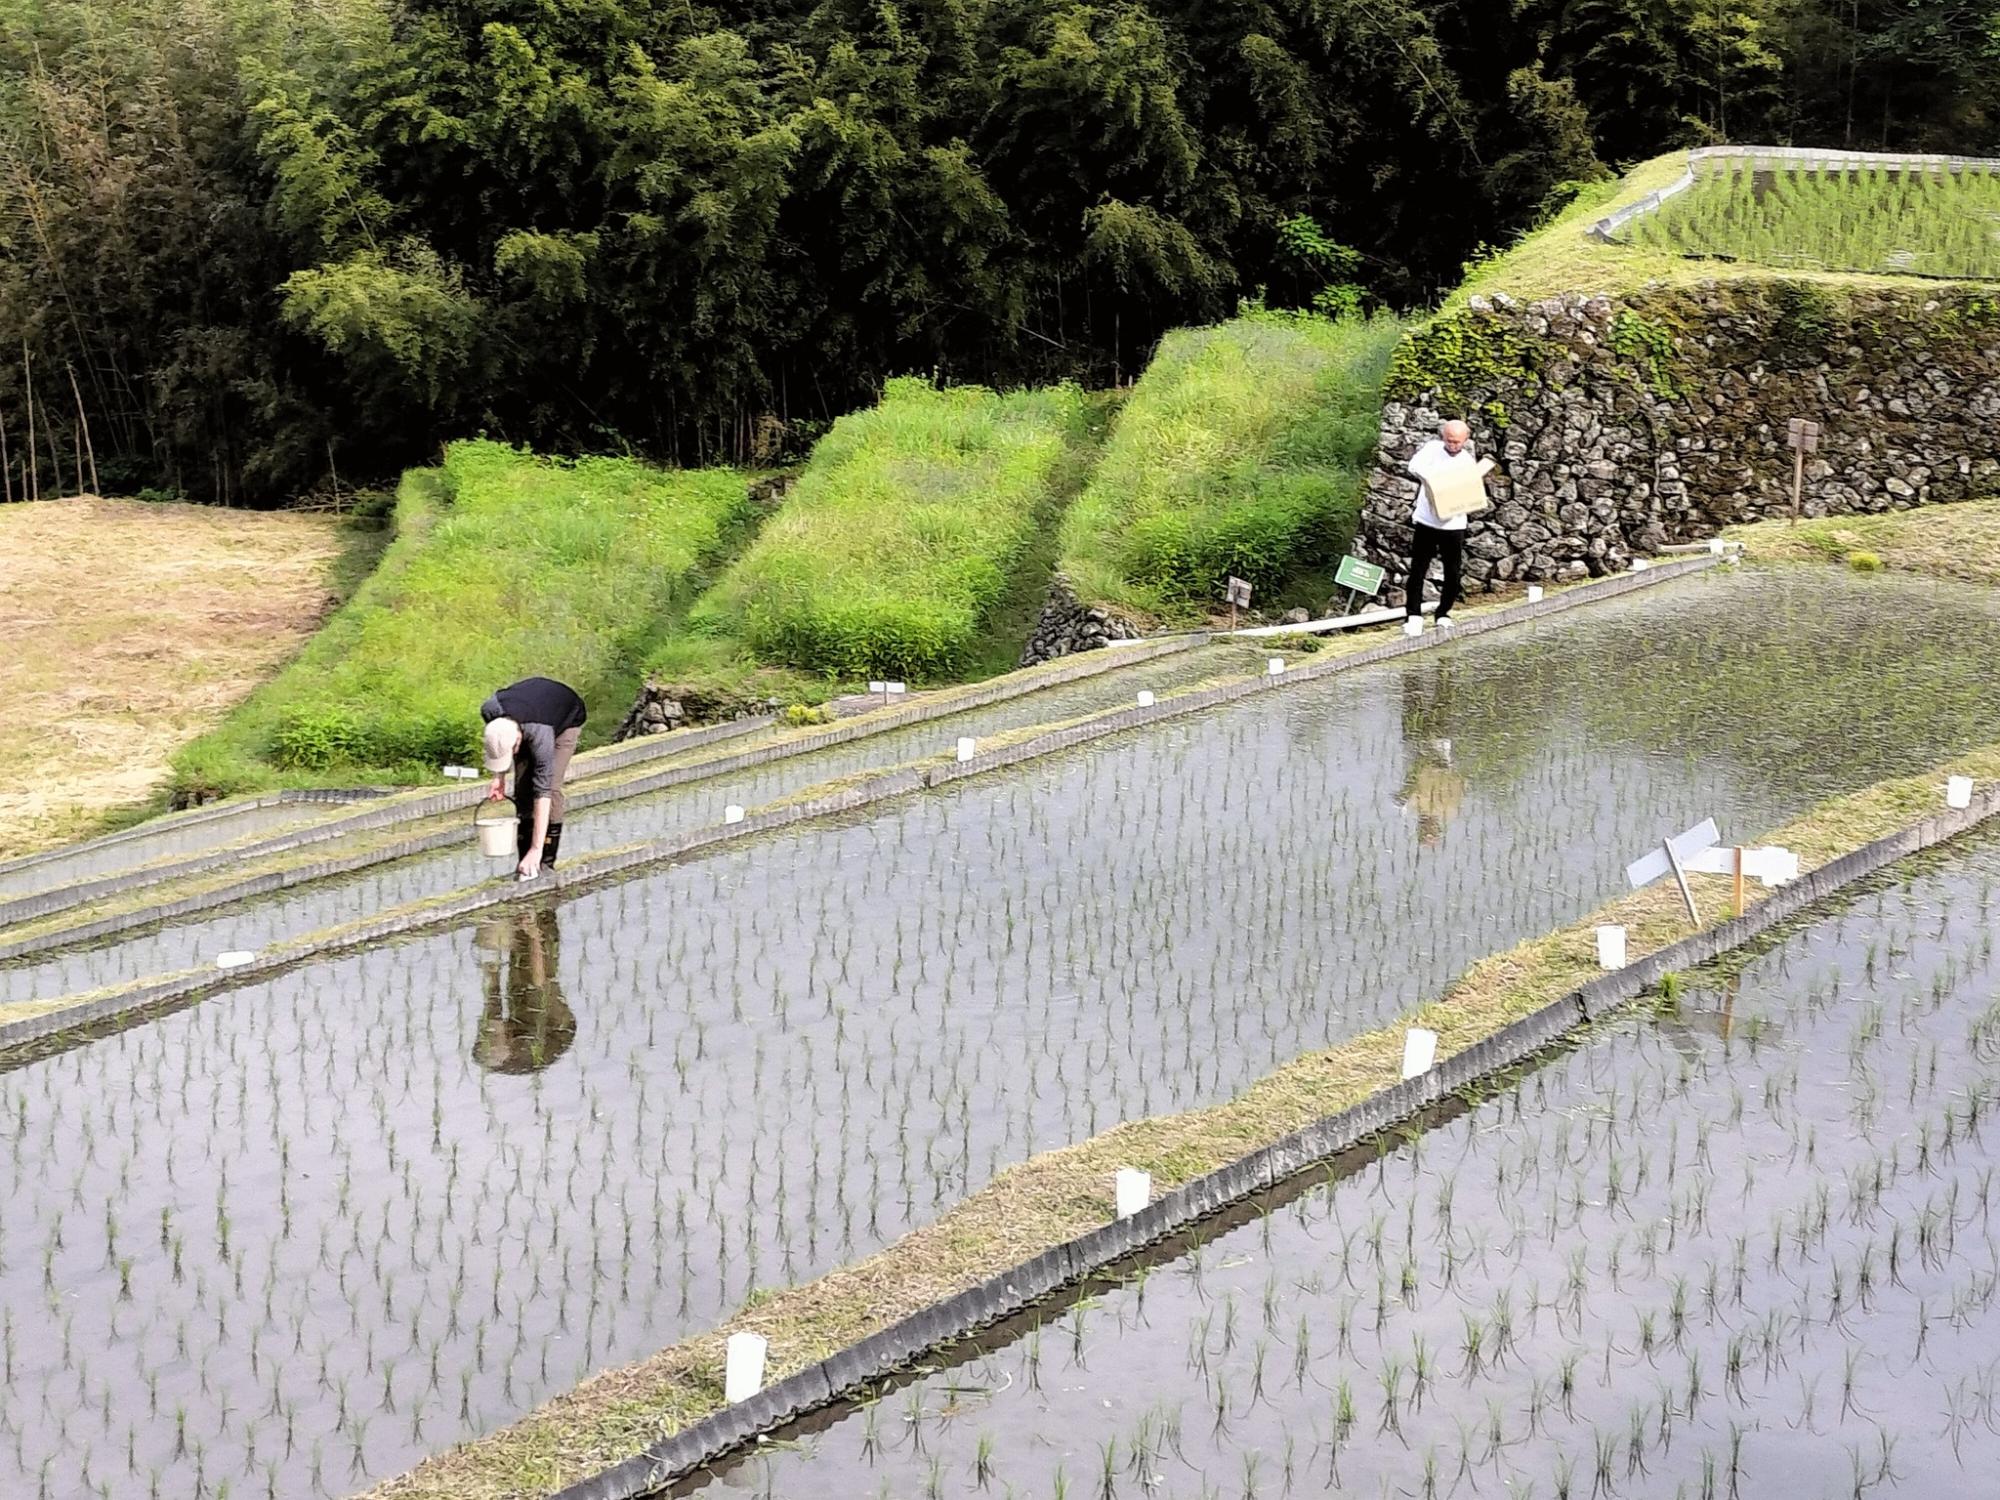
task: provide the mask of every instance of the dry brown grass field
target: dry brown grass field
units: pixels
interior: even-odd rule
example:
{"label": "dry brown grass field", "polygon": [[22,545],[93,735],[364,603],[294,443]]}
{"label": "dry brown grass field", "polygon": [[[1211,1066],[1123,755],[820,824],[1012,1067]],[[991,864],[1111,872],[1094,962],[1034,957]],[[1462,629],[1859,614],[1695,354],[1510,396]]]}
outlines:
{"label": "dry brown grass field", "polygon": [[319,624],[333,600],[331,577],[347,543],[340,522],[332,517],[86,498],[0,505],[0,695],[16,726],[11,753],[0,760],[0,857],[11,857],[89,832],[110,814],[147,800],[163,779],[171,751],[211,726],[297,649]]}

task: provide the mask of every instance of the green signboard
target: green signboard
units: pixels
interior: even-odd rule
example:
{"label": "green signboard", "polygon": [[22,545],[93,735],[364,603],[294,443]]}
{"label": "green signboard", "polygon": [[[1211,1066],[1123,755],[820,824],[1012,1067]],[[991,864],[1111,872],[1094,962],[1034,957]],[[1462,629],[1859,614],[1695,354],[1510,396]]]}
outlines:
{"label": "green signboard", "polygon": [[1384,568],[1352,556],[1343,557],[1338,567],[1335,581],[1338,586],[1372,597],[1378,592],[1384,580]]}

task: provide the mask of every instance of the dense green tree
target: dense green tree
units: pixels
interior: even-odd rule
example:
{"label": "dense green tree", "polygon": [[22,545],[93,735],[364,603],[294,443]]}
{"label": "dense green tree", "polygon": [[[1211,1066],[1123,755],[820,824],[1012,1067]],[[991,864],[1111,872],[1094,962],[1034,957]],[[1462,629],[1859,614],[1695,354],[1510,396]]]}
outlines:
{"label": "dense green tree", "polygon": [[1128,375],[1167,328],[1224,314],[1245,296],[1285,305],[1419,305],[1455,283],[1467,256],[1518,231],[1607,164],[1719,137],[2000,150],[2000,0],[1125,0],[315,0],[0,0],[0,412],[18,485],[32,380],[39,478],[73,485],[82,410],[106,489],[149,484],[222,499],[273,502],[329,479],[386,472],[469,430],[570,450],[633,447],[686,462],[793,450],[900,371],[1001,382]]}

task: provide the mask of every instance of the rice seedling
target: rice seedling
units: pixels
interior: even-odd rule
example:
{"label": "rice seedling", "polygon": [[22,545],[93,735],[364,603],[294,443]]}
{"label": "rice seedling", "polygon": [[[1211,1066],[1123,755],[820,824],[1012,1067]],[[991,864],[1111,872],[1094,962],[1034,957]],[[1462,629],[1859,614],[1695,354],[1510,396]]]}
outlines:
{"label": "rice seedling", "polygon": [[[1629,225],[1632,243],[1683,255],[1750,262],[1779,268],[2000,280],[2000,174],[1989,167],[1900,169],[1879,164],[1857,169],[1818,169],[1787,162],[1750,160],[1707,163],[1695,185]],[[1859,550],[1847,559],[1857,571],[1872,572],[1882,566],[1875,554]]]}
{"label": "rice seedling", "polygon": [[[1976,1193],[1984,1164],[1935,1144],[1926,1169],[1842,1128],[1823,1132],[1814,1158],[1792,1149],[1811,1121],[1840,1122],[1856,1066],[1905,1072],[1910,1055],[1922,1059],[1915,1098],[1900,1089],[1880,1104],[1883,1129],[1909,1141],[1984,1084],[1992,1063],[1966,1044],[1996,976],[1976,955],[1980,915],[1964,894],[2000,868],[2000,840],[1984,837],[1908,872],[1880,893],[1883,919],[1918,919],[1896,965],[1905,978],[1879,992],[1883,1023],[1858,1063],[1847,1047],[1862,1001],[1826,1004],[1830,971],[1852,996],[1862,963],[1860,928],[1836,915],[1799,926],[1743,967],[1735,1004],[1766,1019],[1756,1053],[1692,1022],[1712,999],[1706,975],[1692,974],[1681,1012],[1620,1022],[1428,1135],[1422,1157],[1400,1145],[1350,1177],[1312,1189],[1309,1209],[1257,1222],[1224,1232],[1206,1248],[1202,1291],[1187,1276],[1150,1279],[1147,1322],[1116,1319],[1094,1343],[1089,1377],[1048,1404],[1003,1393],[988,1412],[995,1441],[1028,1492],[1047,1493],[1052,1460],[1033,1440],[1048,1422],[1061,1422],[1066,1446],[1131,1439],[1109,1400],[1151,1402],[1205,1386],[1225,1414],[1185,1442],[1187,1493],[1277,1492],[1287,1437],[1313,1435],[1315,1480],[1346,1493],[1479,1493],[1751,1495],[1778,1481],[1808,1493],[1952,1492],[1975,1467],[2000,1461],[2000,1363],[1983,1347],[1984,1309],[2000,1291],[2000,1244],[1984,1236]],[[1379,1330],[1358,1319],[1348,1339],[1304,1338],[1306,1379],[1256,1383],[1267,1345],[1247,1335],[1218,1350],[1223,1311],[1279,1287],[1279,1310],[1295,1327],[1326,1327],[1358,1296],[1336,1275],[1310,1276],[1346,1251],[1364,1263],[1378,1222],[1386,1282],[1398,1279],[1407,1245],[1426,1297],[1390,1300]],[[1465,1226],[1515,1209],[1540,1223],[1539,1199],[1571,1202],[1566,1163],[1602,1162],[1626,1153],[1620,1204],[1597,1193],[1564,1210],[1564,1228],[1464,1253]],[[1753,1162],[1780,1252],[1775,1263],[1758,1252],[1762,1229],[1684,1210],[1690,1182],[1735,1179]],[[1519,1337],[1547,1298],[1521,1291],[1531,1267],[1564,1283],[1561,1339]],[[836,1423],[798,1487],[841,1489],[851,1437]],[[1129,1284],[1099,1294],[1108,1314],[1137,1295]],[[1936,1003],[1929,982],[1949,964],[1954,980]],[[1455,1244],[1456,1295],[1438,1295]],[[1202,1370],[1173,1353],[1199,1345],[1208,1352]],[[1452,1180],[1448,1228],[1438,1188]],[[1352,1370],[1377,1393],[1363,1403]]]}

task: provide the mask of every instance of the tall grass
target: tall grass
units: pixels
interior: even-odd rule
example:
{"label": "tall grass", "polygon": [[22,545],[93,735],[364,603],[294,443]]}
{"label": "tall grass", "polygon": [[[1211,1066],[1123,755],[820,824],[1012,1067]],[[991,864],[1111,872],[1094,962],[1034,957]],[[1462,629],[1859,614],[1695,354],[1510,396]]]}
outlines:
{"label": "tall grass", "polygon": [[477,743],[478,705],[492,689],[529,674],[555,676],[576,686],[592,712],[586,739],[607,736],[627,709],[643,662],[750,516],[744,480],[735,470],[660,471],[628,459],[547,460],[487,440],[452,444],[441,468],[407,474],[396,499],[396,536],[376,572],[294,661],[219,727],[175,757],[175,780],[182,792],[224,793],[289,782],[413,779],[434,776],[440,763],[468,757]]}
{"label": "tall grass", "polygon": [[691,631],[738,640],[763,662],[849,680],[884,674],[933,681],[964,671],[978,649],[981,633],[1042,526],[1050,525],[1074,450],[1087,436],[1086,400],[1074,386],[1005,394],[971,386],[940,390],[919,379],[890,381],[879,406],[839,420],[819,445],[784,510],[690,615]]}
{"label": "tall grass", "polygon": [[1388,318],[1337,323],[1310,316],[1254,312],[1218,326],[1170,334],[1118,417],[1098,470],[1063,522],[1059,564],[1081,596],[1158,618],[1187,614],[1219,598],[1229,575],[1245,577],[1267,598],[1299,573],[1322,566],[1348,549],[1378,432],[1381,381],[1402,327]]}

